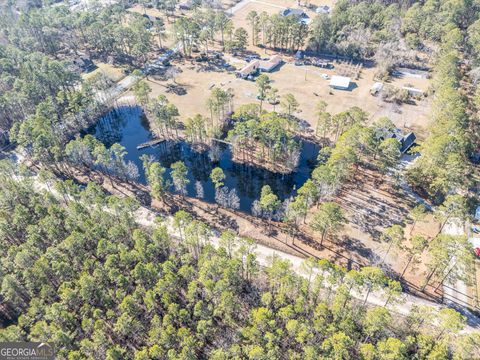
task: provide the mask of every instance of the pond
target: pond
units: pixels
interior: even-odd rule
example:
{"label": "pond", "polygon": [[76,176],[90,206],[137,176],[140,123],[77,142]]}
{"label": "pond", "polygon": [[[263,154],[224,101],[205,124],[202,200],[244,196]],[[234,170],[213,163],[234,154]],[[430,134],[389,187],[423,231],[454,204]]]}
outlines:
{"label": "pond", "polygon": [[212,151],[197,152],[185,141],[175,141],[164,142],[154,147],[150,147],[138,150],[137,146],[152,139],[148,124],[139,107],[121,107],[111,112],[97,122],[91,132],[108,147],[115,143],[121,144],[128,152],[126,159],[132,161],[138,166],[140,175],[139,181],[145,184],[145,176],[140,158],[143,154],[151,155],[167,169],[166,176],[170,179],[170,167],[172,163],[180,160],[184,162],[189,170],[188,177],[190,182],[186,189],[189,196],[198,198],[196,182],[200,183],[203,190],[203,200],[211,203],[215,203],[215,189],[210,177],[211,170],[218,166],[223,169],[226,176],[224,183],[230,190],[235,188],[240,199],[240,210],[250,213],[253,202],[259,198],[261,188],[265,185],[270,185],[273,191],[282,200],[294,195],[297,189],[302,186],[309,177],[315,163],[319,150],[319,145],[309,142],[303,141],[298,168],[293,173],[286,175],[278,174],[255,166],[239,163],[232,161],[232,154],[228,145],[219,144],[216,152]]}

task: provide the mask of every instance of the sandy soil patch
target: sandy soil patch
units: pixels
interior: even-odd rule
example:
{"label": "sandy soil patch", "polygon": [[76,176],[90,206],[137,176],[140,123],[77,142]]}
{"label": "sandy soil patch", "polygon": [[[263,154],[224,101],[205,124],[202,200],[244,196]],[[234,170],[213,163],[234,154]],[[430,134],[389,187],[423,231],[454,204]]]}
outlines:
{"label": "sandy soil patch", "polygon": [[89,73],[81,75],[85,80],[93,77],[100,73],[102,73],[110,79],[115,82],[122,80],[125,76],[124,72],[122,67],[109,64],[105,63],[96,63],[97,69]]}

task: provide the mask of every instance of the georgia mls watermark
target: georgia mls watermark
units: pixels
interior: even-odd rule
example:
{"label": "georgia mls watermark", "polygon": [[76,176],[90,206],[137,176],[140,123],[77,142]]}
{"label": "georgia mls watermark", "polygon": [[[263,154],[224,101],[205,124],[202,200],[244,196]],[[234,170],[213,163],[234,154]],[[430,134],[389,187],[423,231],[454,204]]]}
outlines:
{"label": "georgia mls watermark", "polygon": [[29,342],[0,342],[0,360],[55,360],[55,351],[53,343]]}

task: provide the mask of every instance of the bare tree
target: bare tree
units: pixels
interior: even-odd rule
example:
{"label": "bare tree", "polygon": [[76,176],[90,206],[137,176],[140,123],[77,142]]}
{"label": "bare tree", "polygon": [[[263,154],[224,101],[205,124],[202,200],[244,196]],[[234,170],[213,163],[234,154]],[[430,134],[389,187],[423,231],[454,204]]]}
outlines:
{"label": "bare tree", "polygon": [[195,187],[196,197],[200,199],[204,198],[204,191],[202,183],[200,181],[196,181],[195,183]]}

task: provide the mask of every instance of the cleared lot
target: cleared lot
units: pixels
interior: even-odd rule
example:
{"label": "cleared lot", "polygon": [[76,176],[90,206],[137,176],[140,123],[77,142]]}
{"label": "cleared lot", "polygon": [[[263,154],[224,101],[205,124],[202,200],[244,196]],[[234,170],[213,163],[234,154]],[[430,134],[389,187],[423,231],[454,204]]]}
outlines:
{"label": "cleared lot", "polygon": [[[329,80],[323,79],[322,74],[326,74],[330,77],[337,73],[336,69],[323,69],[312,66],[296,66],[292,63],[286,63],[268,75],[272,81],[272,86],[278,89],[281,96],[291,92],[300,104],[299,111],[296,115],[310,123],[313,128],[316,124],[316,104],[320,99],[328,103],[327,111],[333,114],[343,111],[353,106],[357,106],[369,113],[371,121],[387,115],[397,126],[416,132],[421,138],[424,134],[428,121],[429,99],[418,101],[414,104],[404,104],[400,106],[382,101],[381,98],[370,95],[370,89],[374,82],[375,68],[367,68],[362,70],[359,79],[352,79],[354,83],[350,90],[331,90],[329,86]],[[187,61],[182,63],[175,64],[182,72],[176,76],[175,82],[186,89],[187,95],[177,95],[167,92],[166,85],[173,80],[163,81],[152,79],[147,80],[153,90],[151,95],[165,94],[169,100],[178,107],[182,118],[186,118],[198,113],[208,116],[209,112],[205,105],[213,87],[232,88],[235,95],[234,102],[236,106],[247,103],[256,102],[257,90],[254,82],[237,78],[233,73],[201,70],[202,66],[197,63]],[[408,81],[424,91],[428,89],[428,79],[409,79],[394,79],[392,85],[401,86]],[[242,67],[246,64],[243,60],[236,58],[227,58],[228,62],[238,68]],[[274,110],[272,105],[264,103],[265,110]],[[275,110],[279,111],[281,107],[277,105]]]}

